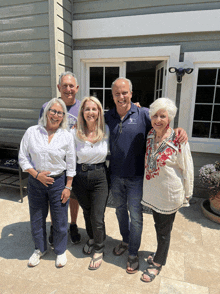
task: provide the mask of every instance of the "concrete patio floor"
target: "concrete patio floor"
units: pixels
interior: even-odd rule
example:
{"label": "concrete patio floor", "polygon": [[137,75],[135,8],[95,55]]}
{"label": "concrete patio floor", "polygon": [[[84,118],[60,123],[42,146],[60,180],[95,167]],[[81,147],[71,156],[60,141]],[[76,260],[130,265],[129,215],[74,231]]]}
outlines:
{"label": "concrete patio floor", "polygon": [[[167,264],[153,282],[147,284],[140,281],[141,273],[145,269],[147,255],[156,249],[156,239],[152,215],[144,212],[144,226],[141,246],[139,254],[140,266],[138,273],[130,275],[125,272],[127,253],[119,257],[115,257],[112,253],[112,249],[121,240],[114,208],[107,207],[105,216],[107,237],[104,260],[99,270],[90,272],[87,268],[91,258],[82,254],[82,247],[87,240],[82,211],[79,211],[78,224],[83,241],[77,245],[73,245],[68,240],[67,253],[68,262],[64,268],[59,269],[55,268],[55,255],[50,247],[47,254],[41,260],[40,264],[34,268],[28,268],[27,263],[35,248],[31,237],[28,204],[28,199],[24,196],[24,202],[20,203],[18,190],[11,188],[0,187],[0,231],[1,235],[0,244],[0,294],[16,293],[41,294],[91,293],[95,294],[114,293],[138,294],[143,293],[155,294],[153,293],[168,294],[174,293],[183,294],[220,294],[220,225],[205,218],[201,211],[200,204],[203,199],[195,199],[195,203],[188,208],[181,209],[177,214],[172,233],[171,242]],[[47,230],[49,234],[50,221],[48,217]]]}

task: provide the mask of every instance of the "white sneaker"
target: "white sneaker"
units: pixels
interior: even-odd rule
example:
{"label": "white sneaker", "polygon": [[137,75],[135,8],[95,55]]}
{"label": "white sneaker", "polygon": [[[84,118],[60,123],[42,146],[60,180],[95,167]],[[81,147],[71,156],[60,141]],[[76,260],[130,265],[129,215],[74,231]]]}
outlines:
{"label": "white sneaker", "polygon": [[39,264],[40,262],[40,258],[45,255],[47,251],[46,251],[42,253],[41,252],[39,249],[36,249],[30,258],[28,264],[28,266],[33,267]]}
{"label": "white sneaker", "polygon": [[59,255],[57,255],[56,261],[55,265],[57,266],[55,267],[61,267],[65,266],[67,262],[66,253],[65,251],[63,254]]}

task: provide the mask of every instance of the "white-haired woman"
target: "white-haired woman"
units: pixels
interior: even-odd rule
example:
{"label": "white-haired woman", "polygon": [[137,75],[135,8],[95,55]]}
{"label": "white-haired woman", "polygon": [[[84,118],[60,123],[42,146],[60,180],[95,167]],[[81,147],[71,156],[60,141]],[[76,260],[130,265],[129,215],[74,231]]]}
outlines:
{"label": "white-haired woman", "polygon": [[79,203],[83,210],[87,233],[89,237],[89,239],[83,248],[83,254],[90,255],[94,248],[94,254],[88,268],[91,270],[95,270],[99,268],[102,262],[104,247],[104,242],[106,237],[104,217],[108,194],[108,187],[105,162],[108,151],[108,147],[109,129],[104,120],[103,110],[101,104],[97,98],[90,96],[92,97],[86,97],[82,102],[79,110],[77,126],[74,130],[71,130],[74,138],[76,149],[77,160],[76,175],[73,180],[73,191],[77,198]]}
{"label": "white-haired woman", "polygon": [[147,268],[142,275],[141,280],[145,282],[151,282],[159,273],[162,267],[166,262],[170,241],[170,236],[176,212],[183,206],[189,206],[189,200],[193,192],[193,164],[188,142],[180,144],[177,139],[173,130],[169,125],[176,115],[177,109],[174,103],[169,98],[159,98],[150,105],[149,114],[151,118],[151,123],[153,128],[148,134],[147,138],[145,162],[145,171],[143,189],[143,195],[142,204],[151,208],[153,213],[157,238],[157,249],[155,254],[148,257],[148,264]]}
{"label": "white-haired woman", "polygon": [[48,212],[48,204],[50,207],[54,229],[54,251],[57,256],[55,265],[61,267],[65,265],[67,261],[66,255],[67,237],[67,211],[73,177],[75,174],[75,151],[73,137],[66,129],[67,125],[67,112],[65,104],[61,99],[53,98],[48,102],[43,115],[38,124],[27,129],[21,141],[19,155],[19,163],[23,171],[29,172],[28,185],[28,195],[30,214],[32,236],[35,244],[35,250],[29,260],[28,265],[32,267],[38,265],[41,257],[47,252],[46,229],[46,219]]}

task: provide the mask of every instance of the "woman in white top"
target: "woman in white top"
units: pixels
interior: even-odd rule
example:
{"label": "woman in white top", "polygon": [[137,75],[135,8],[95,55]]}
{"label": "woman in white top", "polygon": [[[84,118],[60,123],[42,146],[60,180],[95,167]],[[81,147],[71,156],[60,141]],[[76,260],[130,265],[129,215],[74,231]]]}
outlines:
{"label": "woman in white top", "polygon": [[83,99],[79,110],[77,128],[70,131],[73,133],[76,149],[77,160],[76,175],[73,180],[73,191],[77,198],[79,203],[83,210],[87,233],[89,237],[89,239],[83,248],[83,253],[89,255],[91,254],[94,248],[94,254],[89,266],[89,270],[95,270],[99,268],[102,262],[104,246],[104,241],[106,237],[104,217],[108,194],[108,187],[105,162],[108,151],[108,147],[109,129],[104,120],[103,110],[101,104],[97,98],[91,96]]}
{"label": "woman in white top", "polygon": [[66,108],[65,104],[61,99],[53,98],[47,105],[39,124],[28,128],[23,137],[20,145],[19,158],[19,163],[23,171],[29,172],[28,185],[28,196],[30,212],[31,228],[33,238],[35,245],[35,250],[29,260],[28,265],[33,267],[40,263],[40,258],[47,252],[46,231],[46,219],[48,212],[48,204],[50,207],[54,229],[54,251],[57,256],[56,261],[56,266],[61,267],[65,265],[67,261],[66,257],[67,235],[67,211],[72,181],[74,175],[76,174],[75,169],[75,149],[72,135],[66,130],[67,124]]}
{"label": "woman in white top", "polygon": [[175,215],[179,208],[183,206],[189,206],[189,200],[193,193],[193,163],[188,143],[179,144],[172,128],[169,127],[170,122],[174,119],[177,109],[174,103],[169,98],[159,98],[150,105],[149,114],[151,118],[151,123],[153,128],[148,134],[147,138],[145,162],[145,171],[143,189],[143,195],[142,204],[151,208],[153,212],[153,215],[157,237],[157,250],[155,254],[148,257],[148,266],[146,270],[140,279],[145,282],[151,282],[159,273],[162,267],[166,262],[170,241],[170,236]]}

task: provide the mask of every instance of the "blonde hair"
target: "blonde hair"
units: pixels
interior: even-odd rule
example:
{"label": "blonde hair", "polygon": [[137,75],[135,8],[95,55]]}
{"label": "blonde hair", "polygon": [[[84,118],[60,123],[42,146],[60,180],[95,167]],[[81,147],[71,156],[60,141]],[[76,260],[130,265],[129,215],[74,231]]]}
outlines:
{"label": "blonde hair", "polygon": [[77,129],[76,134],[80,140],[86,141],[87,139],[86,134],[87,124],[85,119],[84,118],[83,112],[87,101],[91,101],[95,103],[97,105],[98,109],[98,118],[96,124],[96,136],[93,140],[97,142],[100,141],[104,138],[106,134],[105,125],[104,114],[102,106],[100,102],[96,97],[91,96],[89,97],[85,97],[81,103],[78,115],[77,125]]}

